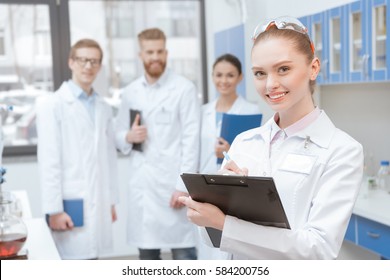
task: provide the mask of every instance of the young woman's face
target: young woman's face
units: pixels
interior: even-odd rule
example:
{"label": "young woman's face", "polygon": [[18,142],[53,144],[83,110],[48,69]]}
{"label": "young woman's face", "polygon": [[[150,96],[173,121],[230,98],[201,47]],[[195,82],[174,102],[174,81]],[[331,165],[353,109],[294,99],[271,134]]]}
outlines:
{"label": "young woman's face", "polygon": [[289,40],[282,38],[270,38],[259,42],[253,47],[252,54],[252,69],[256,90],[272,109],[280,113],[287,112],[291,113],[298,112],[304,113],[313,109],[313,103],[309,85],[309,81],[316,78],[319,68],[319,62],[316,58],[309,63],[306,56],[302,53],[296,50]]}
{"label": "young woman's face", "polygon": [[213,81],[217,90],[221,95],[225,95],[236,94],[236,90],[237,86],[242,80],[242,75],[239,73],[237,68],[232,64],[226,61],[221,61],[214,66],[213,73]]}

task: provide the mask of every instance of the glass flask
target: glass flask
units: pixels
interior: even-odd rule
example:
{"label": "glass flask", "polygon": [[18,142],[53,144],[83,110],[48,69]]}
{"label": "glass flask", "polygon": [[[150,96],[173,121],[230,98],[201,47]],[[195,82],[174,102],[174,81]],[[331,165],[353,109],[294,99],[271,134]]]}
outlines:
{"label": "glass flask", "polygon": [[14,201],[13,196],[10,192],[0,191],[0,259],[13,258],[11,257],[16,256],[25,243],[27,236],[27,228],[21,219],[13,214],[11,211],[11,206]]}

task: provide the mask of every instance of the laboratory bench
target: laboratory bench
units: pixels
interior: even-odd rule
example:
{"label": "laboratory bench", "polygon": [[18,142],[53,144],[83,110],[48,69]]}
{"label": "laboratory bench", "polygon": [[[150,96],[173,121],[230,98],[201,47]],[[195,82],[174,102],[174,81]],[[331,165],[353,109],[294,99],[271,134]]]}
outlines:
{"label": "laboratory bench", "polygon": [[386,191],[382,189],[374,189],[376,190],[365,191],[360,194],[359,195],[354,207],[353,214],[350,220],[345,239],[353,243],[358,246],[365,248],[379,255],[384,259],[390,259],[390,194]]}
{"label": "laboratory bench", "polygon": [[49,228],[44,218],[33,218],[28,197],[27,192],[23,190],[11,191],[15,196],[17,201],[18,209],[14,209],[15,213],[14,214],[20,217],[26,226],[27,228],[27,237],[26,241],[24,245],[20,251],[20,255],[24,256],[26,255],[28,260],[59,260],[61,259],[53,239]]}
{"label": "laboratory bench", "polygon": [[61,259],[49,229],[44,218],[35,218],[31,219],[24,219],[24,222],[27,227],[28,234],[26,242],[22,250],[27,250],[27,258],[30,260],[59,260]]}

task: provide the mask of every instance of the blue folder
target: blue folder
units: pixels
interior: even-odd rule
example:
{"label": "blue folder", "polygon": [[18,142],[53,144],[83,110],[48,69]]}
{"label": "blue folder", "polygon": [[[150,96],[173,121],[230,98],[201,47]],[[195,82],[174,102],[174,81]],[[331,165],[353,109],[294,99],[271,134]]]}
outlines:
{"label": "blue folder", "polygon": [[[224,113],[222,119],[221,134],[219,135],[223,138],[231,145],[235,137],[239,134],[247,130],[258,127],[261,125],[262,118],[262,114],[243,115],[229,114]],[[221,164],[223,160],[222,158],[218,158],[217,163]]]}
{"label": "blue folder", "polygon": [[84,216],[83,203],[83,199],[65,199],[63,200],[64,212],[65,212],[70,216],[74,224],[74,227],[80,227],[84,225]]}

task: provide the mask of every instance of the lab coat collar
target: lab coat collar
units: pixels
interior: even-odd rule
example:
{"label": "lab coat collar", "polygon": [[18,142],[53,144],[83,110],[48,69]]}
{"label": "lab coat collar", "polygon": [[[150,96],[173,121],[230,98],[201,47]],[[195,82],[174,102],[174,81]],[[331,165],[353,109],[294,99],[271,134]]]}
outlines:
{"label": "lab coat collar", "polygon": [[72,103],[76,101],[77,100],[74,94],[72,94],[71,90],[69,87],[68,82],[63,82],[56,94],[58,94],[62,99],[68,103]]}
{"label": "lab coat collar", "polygon": [[167,82],[170,70],[166,68],[158,80],[153,84],[149,84],[146,78],[146,74],[143,75],[141,79],[142,85],[144,85],[146,87],[153,87],[155,86],[160,87],[166,83]]}
{"label": "lab coat collar", "polygon": [[[225,113],[229,114],[238,114],[241,110],[241,109],[244,104],[244,99],[239,94],[238,97],[234,102],[232,106],[228,112]],[[215,100],[211,101],[210,106],[207,106],[206,111],[205,109],[205,114],[209,115],[210,114],[214,114],[216,111],[216,107],[218,99],[217,97]]]}
{"label": "lab coat collar", "polygon": [[[56,94],[57,94],[65,101],[69,103],[71,103],[75,102],[78,98],[79,95],[73,94],[68,84],[69,83],[65,81],[65,83],[64,81],[58,90],[57,90]],[[94,90],[94,97],[95,97],[97,102],[102,102],[102,100],[96,92]]]}
{"label": "lab coat collar", "polygon": [[[73,94],[68,84],[68,82],[63,82],[59,89],[58,89],[56,93],[61,99],[69,104],[71,104],[78,100],[78,96],[77,98],[75,94]],[[104,100],[97,95],[94,97],[96,98],[95,109],[95,119],[97,124],[99,124],[100,120],[99,112],[101,107],[104,102]],[[79,102],[74,105],[79,106],[79,110],[81,115],[89,121],[91,125],[94,125],[87,111],[83,109],[83,105]]]}
{"label": "lab coat collar", "polygon": [[72,80],[71,79],[68,81],[68,85],[71,91],[75,96],[76,98],[81,99],[87,99],[91,98],[92,99],[96,99],[97,94],[93,88],[92,89],[92,93],[90,96],[78,85]]}
{"label": "lab coat collar", "polygon": [[215,111],[216,104],[218,99],[214,99],[216,100],[211,101],[209,105],[208,103],[205,107],[205,112],[204,110],[205,115],[215,114],[216,110]]}
{"label": "lab coat collar", "polygon": [[303,138],[310,137],[310,141],[319,146],[324,148],[328,148],[334,135],[336,131],[336,127],[330,119],[322,109],[321,113],[315,122],[314,122],[306,128],[296,134],[298,136]]}
{"label": "lab coat collar", "polygon": [[[336,130],[336,128],[332,122],[322,109],[321,112],[317,119],[311,124],[307,127],[293,135],[290,137],[299,137],[303,139],[310,137],[310,141],[319,146],[324,148],[328,148],[331,142],[331,140]],[[259,128],[254,129],[247,132],[242,140],[249,140],[258,137],[264,138],[264,141],[270,141],[270,130],[274,128],[275,121],[273,115],[264,125]]]}

